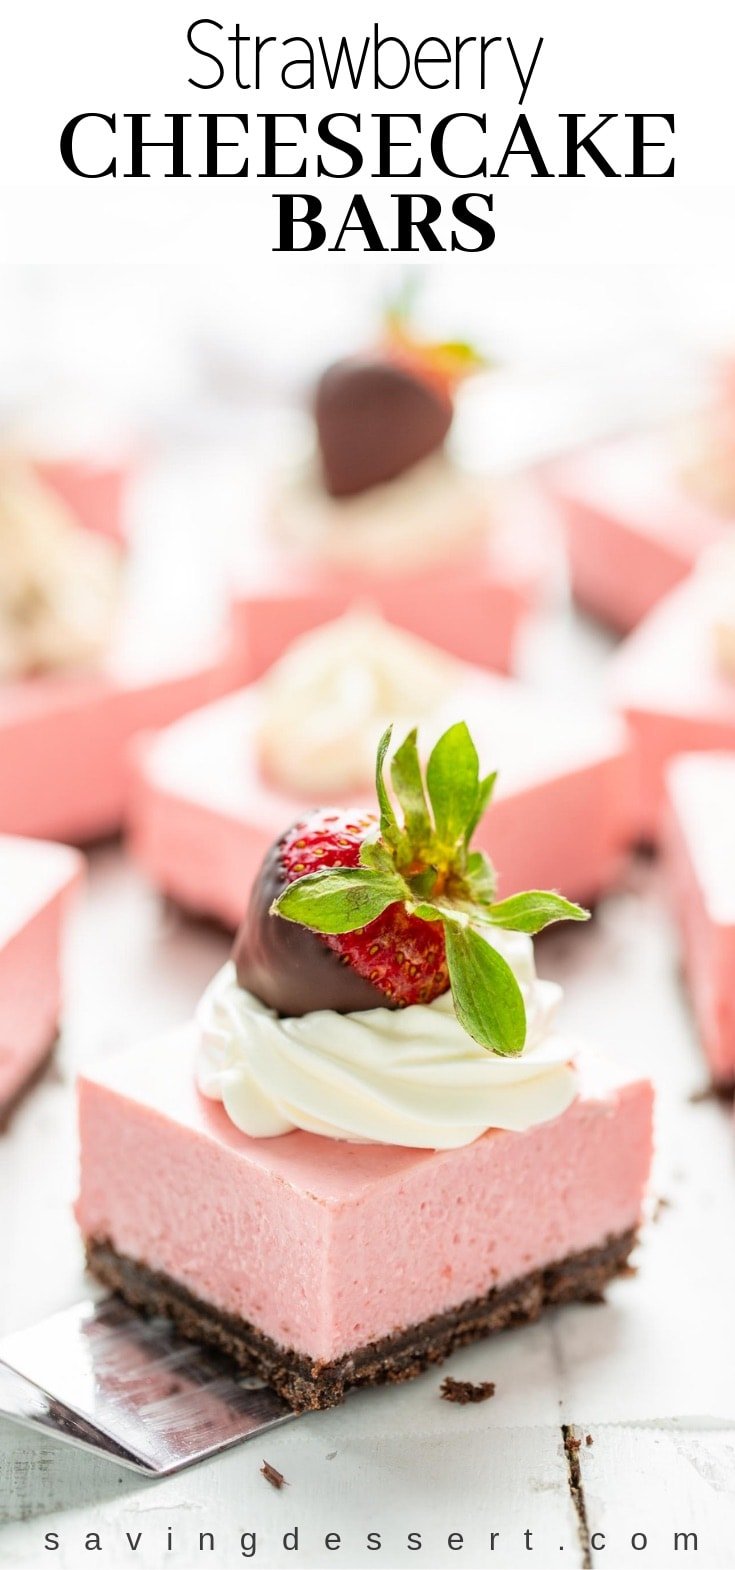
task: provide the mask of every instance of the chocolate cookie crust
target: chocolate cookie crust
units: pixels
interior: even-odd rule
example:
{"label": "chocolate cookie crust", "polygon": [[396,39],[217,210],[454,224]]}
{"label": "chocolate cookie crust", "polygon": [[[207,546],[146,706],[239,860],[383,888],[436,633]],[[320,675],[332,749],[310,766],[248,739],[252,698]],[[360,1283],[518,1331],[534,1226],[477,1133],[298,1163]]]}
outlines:
{"label": "chocolate cookie crust", "polygon": [[105,1240],[87,1240],[87,1263],[94,1276],[132,1305],[148,1313],[169,1317],[184,1336],[213,1346],[231,1356],[244,1372],[257,1374],[277,1391],[296,1412],[339,1405],[349,1387],[406,1381],[424,1371],[429,1365],[441,1363],[454,1350],[503,1329],[535,1321],[545,1307],[564,1302],[599,1300],[608,1282],[624,1268],[637,1236],[633,1228],[595,1248],[577,1253],[450,1310],[360,1347],[333,1362],[321,1362],[280,1346],[249,1323],[206,1304],[164,1274],[156,1273],[120,1254]]}

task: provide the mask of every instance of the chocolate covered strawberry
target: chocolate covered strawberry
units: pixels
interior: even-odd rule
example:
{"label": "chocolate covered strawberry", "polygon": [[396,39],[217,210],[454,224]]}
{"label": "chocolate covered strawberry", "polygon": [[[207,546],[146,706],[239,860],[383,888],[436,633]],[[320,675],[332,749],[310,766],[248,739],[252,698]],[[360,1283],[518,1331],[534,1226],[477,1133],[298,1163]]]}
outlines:
{"label": "chocolate covered strawberry", "polygon": [[306,927],[270,916],[272,904],[295,880],[331,869],[359,868],[363,846],[379,825],[376,815],[327,808],[310,813],[287,830],[267,854],[252,893],[248,913],[238,935],[234,953],[239,983],[282,1014],[299,1015],[322,1007],[345,1012],[376,1006],[393,1007],[432,1000],[449,986],[442,931],[395,905],[353,932],[318,934]]}
{"label": "chocolate covered strawberry", "polygon": [[353,496],[396,478],[441,449],[453,421],[455,388],[462,379],[484,363],[471,345],[460,341],[437,342],[420,339],[410,327],[410,294],[394,302],[387,312],[383,342],[374,352],[338,360],[324,372],[316,388],[314,410],[325,488],[335,497]]}
{"label": "chocolate covered strawberry", "polygon": [[366,356],[337,362],[324,373],[317,387],[314,409],[325,488],[335,497],[354,495],[391,480],[442,447],[452,420],[452,404],[445,390],[414,373],[412,369],[384,358]]}
{"label": "chocolate covered strawberry", "polygon": [[495,872],[485,853],[471,849],[471,839],[491,797],[496,775],[480,778],[478,756],[466,725],[452,726],[436,743],[423,774],[413,730],[391,760],[391,782],[403,816],[400,822],[383,776],[390,730],[379,745],[376,778],[379,814],[322,809],[299,820],[272,846],[259,873],[233,953],[239,984],[284,1017],[325,1009],[341,1012],[429,1003],[451,987],[456,1014],[469,1034],[484,1046],[505,1055],[521,1052],[525,1038],[525,1009],[515,975],[492,942],[493,927],[534,934],[554,920],[586,920],[587,912],[552,892],[530,891],[497,902]]}

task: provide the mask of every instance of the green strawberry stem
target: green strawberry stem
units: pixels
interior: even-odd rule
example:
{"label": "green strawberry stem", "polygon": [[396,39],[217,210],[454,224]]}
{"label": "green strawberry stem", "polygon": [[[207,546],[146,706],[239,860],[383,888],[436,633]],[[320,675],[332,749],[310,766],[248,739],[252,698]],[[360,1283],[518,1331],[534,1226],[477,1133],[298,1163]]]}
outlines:
{"label": "green strawberry stem", "polygon": [[[384,321],[388,329],[409,340],[413,338],[412,324],[423,282],[419,275],[420,268],[408,268],[398,286],[386,300],[383,310]],[[460,378],[474,372],[491,368],[491,361],[466,338],[455,338],[443,340],[416,339],[417,346],[430,357],[437,357]]]}
{"label": "green strawberry stem", "polygon": [[517,1055],[523,1050],[526,1034],[525,1006],[515,975],[488,935],[493,927],[533,935],[557,920],[587,920],[588,912],[554,892],[531,890],[497,902],[495,869],[484,852],[471,849],[471,839],[490,801],[497,775],[480,776],[478,755],[466,724],[460,721],[438,738],[423,772],[417,749],[417,731],[412,729],[391,760],[391,783],[404,820],[400,823],[384,778],[385,762],[393,729],[383,734],[377,752],[376,789],[380,813],[377,835],[363,842],[359,867],[329,868],[307,874],[289,884],[274,902],[271,913],[327,936],[358,931],[395,904],[419,920],[443,922],[450,984],[457,1017],[469,1035],[484,1047],[500,1055]]}

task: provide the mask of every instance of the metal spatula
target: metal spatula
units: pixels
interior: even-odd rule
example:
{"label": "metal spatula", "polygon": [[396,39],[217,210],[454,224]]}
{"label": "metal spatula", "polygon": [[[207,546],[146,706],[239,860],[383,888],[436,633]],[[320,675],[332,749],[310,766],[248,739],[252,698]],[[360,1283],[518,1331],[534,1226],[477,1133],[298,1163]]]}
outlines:
{"label": "metal spatula", "polygon": [[110,1297],[96,1304],[88,1300],[0,1341],[0,1414],[80,1445],[154,1477],[170,1474],[291,1419],[295,1415],[276,1393],[260,1383],[240,1375],[228,1360],[182,1339],[164,1319],[143,1319],[118,1299]]}

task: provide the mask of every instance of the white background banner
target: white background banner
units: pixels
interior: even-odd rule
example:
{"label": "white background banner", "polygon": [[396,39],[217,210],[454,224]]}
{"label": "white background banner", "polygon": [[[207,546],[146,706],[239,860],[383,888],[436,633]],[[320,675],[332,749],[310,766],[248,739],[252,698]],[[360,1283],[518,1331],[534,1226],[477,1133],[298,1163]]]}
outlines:
{"label": "white background banner", "polygon": [[[307,195],[321,204],[322,244],[306,252],[308,238],[321,238],[303,222],[292,227],[293,244],[305,257],[323,260],[427,261],[446,254],[458,261],[703,261],[724,256],[733,246],[731,70],[735,46],[735,15],[726,0],[701,0],[696,8],[669,0],[624,0],[594,7],[581,0],[487,4],[461,0],[449,7],[430,3],[289,3],[147,0],[100,6],[97,0],[41,0],[5,11],[0,64],[0,260],[199,261],[265,259],[278,251],[283,196],[294,196],[299,217]],[[174,179],[171,148],[142,150],[142,176],[135,176],[135,115],[146,141],[171,140],[175,116],[182,116],[180,175]],[[64,127],[82,114],[109,117],[83,120],[69,140],[77,166],[97,176],[115,159],[115,174],[86,179],[65,165],[59,146]],[[594,141],[613,178],[584,147],[571,173],[566,138],[579,139],[610,115]],[[494,241],[480,250],[481,231],[451,210],[469,192],[471,209],[493,225]],[[432,156],[431,135],[438,121],[457,113],[443,141],[446,162],[458,175],[442,173]],[[643,150],[646,178],[632,176],[636,115],[642,139],[664,145]],[[328,86],[345,36],[353,66],[363,61],[359,87],[353,87],[343,53],[334,87]],[[434,212],[435,251],[408,219],[425,215],[427,198]],[[332,133],[356,148],[355,154],[325,142],[318,123],[330,114]],[[207,177],[207,136],[217,137],[217,177]],[[381,135],[393,142],[381,175],[380,118],[394,116]],[[276,175],[266,173],[268,135],[285,144],[274,151]],[[658,177],[675,157],[674,178]],[[369,216],[349,210],[358,196]]]}

